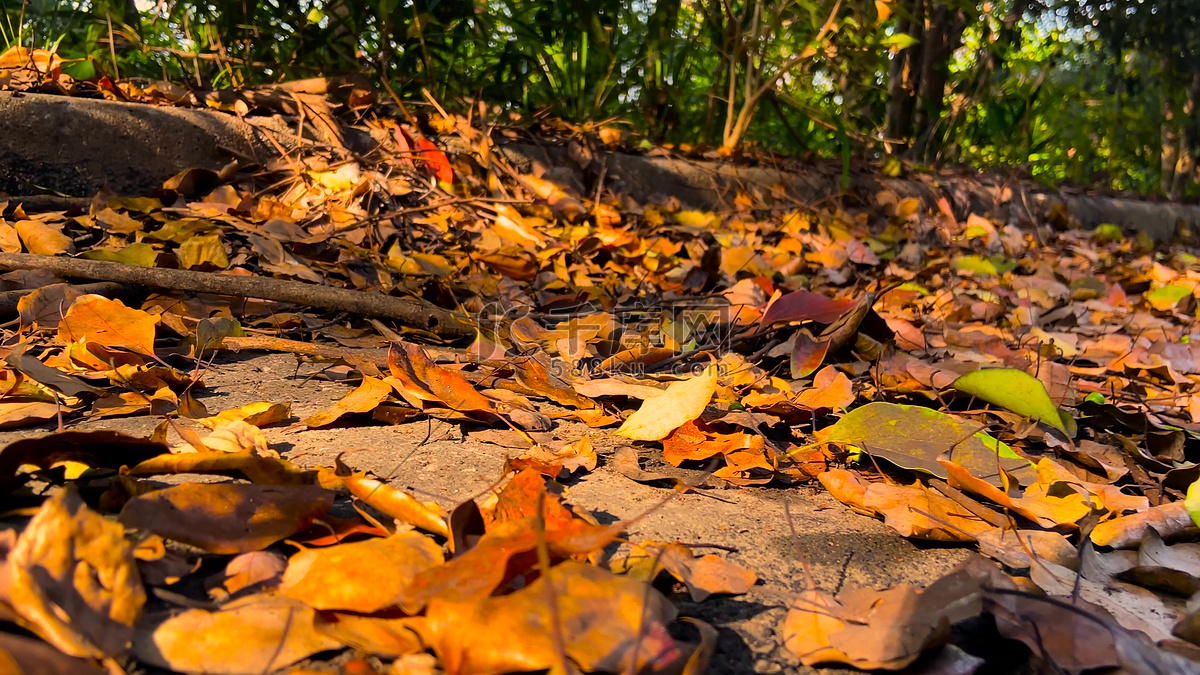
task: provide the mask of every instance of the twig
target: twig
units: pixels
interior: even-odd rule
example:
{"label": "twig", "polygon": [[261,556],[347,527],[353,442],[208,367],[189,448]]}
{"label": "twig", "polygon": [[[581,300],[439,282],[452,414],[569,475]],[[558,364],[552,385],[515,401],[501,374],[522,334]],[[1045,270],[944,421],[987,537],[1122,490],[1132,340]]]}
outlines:
{"label": "twig", "polygon": [[139,285],[195,293],[208,293],[297,304],[309,307],[346,312],[359,315],[394,319],[405,325],[431,332],[445,339],[469,338],[475,335],[474,324],[461,315],[417,299],[392,296],[377,292],[365,292],[294,281],[259,277],[244,277],[184,270],[145,267],[111,262],[42,255],[0,253],[0,269],[43,269],[64,276]]}

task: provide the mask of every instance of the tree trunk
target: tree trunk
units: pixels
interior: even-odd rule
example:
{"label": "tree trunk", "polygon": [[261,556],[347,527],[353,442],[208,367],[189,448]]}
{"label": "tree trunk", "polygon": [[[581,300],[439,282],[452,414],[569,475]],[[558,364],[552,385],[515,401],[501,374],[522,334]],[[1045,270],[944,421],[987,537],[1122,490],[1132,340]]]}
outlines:
{"label": "tree trunk", "polygon": [[[1171,98],[1171,87],[1166,86],[1161,97],[1161,112],[1162,118],[1160,127],[1161,161],[1160,191],[1169,197],[1173,196],[1175,170],[1179,159],[1179,132],[1175,119],[1175,106]],[[1170,72],[1164,58],[1163,66],[1164,72]]]}
{"label": "tree trunk", "polygon": [[918,40],[918,44],[900,51],[893,56],[889,69],[888,100],[886,111],[886,136],[896,141],[889,150],[894,153],[904,152],[912,137],[912,120],[914,108],[914,102],[919,76],[918,56],[920,52],[924,17],[924,0],[912,0],[902,8],[903,14],[897,21],[897,32],[907,34]]}
{"label": "tree trunk", "polygon": [[658,0],[647,24],[646,41],[644,48],[644,87],[640,101],[647,128],[654,138],[661,138],[662,132],[663,112],[669,101],[668,91],[664,81],[663,47],[670,43],[671,33],[676,26],[681,0]]}
{"label": "tree trunk", "polygon": [[1188,185],[1193,179],[1196,166],[1196,160],[1192,145],[1195,139],[1196,123],[1200,117],[1197,110],[1197,104],[1200,97],[1200,69],[1193,73],[1192,79],[1186,91],[1186,100],[1182,111],[1184,116],[1181,121],[1178,144],[1177,159],[1170,193],[1173,197],[1177,197],[1185,192]]}

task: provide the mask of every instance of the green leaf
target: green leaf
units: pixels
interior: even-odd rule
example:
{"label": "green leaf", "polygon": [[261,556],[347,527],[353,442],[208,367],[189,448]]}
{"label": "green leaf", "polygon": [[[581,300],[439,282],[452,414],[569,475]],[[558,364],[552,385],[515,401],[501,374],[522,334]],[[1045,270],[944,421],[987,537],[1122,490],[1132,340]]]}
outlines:
{"label": "green leaf", "polygon": [[1200,528],[1200,478],[1189,486],[1184,503],[1185,507],[1193,522]]}
{"label": "green leaf", "polygon": [[1105,223],[1096,227],[1093,231],[1093,237],[1099,241],[1105,243],[1117,242],[1124,239],[1124,234],[1119,226],[1109,223]]}
{"label": "green leaf", "polygon": [[1103,405],[1106,401],[1105,396],[1098,392],[1092,392],[1087,395],[1084,400],[1090,402]]}
{"label": "green leaf", "polygon": [[904,33],[897,33],[888,36],[881,41],[884,46],[898,50],[906,49],[918,43],[918,40],[912,36]]}
{"label": "green leaf", "polygon": [[981,369],[959,377],[951,386],[956,389],[1013,412],[1049,425],[1069,435],[1068,429],[1042,383],[1036,378],[1023,371],[1015,369]]}
{"label": "green leaf", "polygon": [[1010,261],[999,258],[988,258],[978,255],[969,255],[956,258],[954,264],[956,270],[970,272],[978,276],[996,276],[1012,269],[1014,264]]}
{"label": "green leaf", "polygon": [[1172,311],[1184,299],[1193,295],[1192,290],[1186,286],[1176,285],[1168,285],[1145,293],[1144,298],[1154,309],[1166,312]]}
{"label": "green leaf", "polygon": [[107,261],[147,267],[155,267],[157,263],[158,252],[149,244],[141,242],[132,244],[121,249],[107,249],[101,248],[88,250],[82,253],[80,257],[95,260]]}
{"label": "green leaf", "polygon": [[1002,442],[979,430],[980,424],[925,407],[878,402],[874,402],[847,413],[836,424],[817,433],[818,441],[824,443],[840,443],[872,456],[884,459],[903,468],[947,478],[948,474],[936,460],[943,453],[949,453],[952,460],[966,468],[972,475],[1002,487],[998,467],[1002,467],[1022,484],[1030,484],[1037,480],[1033,465]]}

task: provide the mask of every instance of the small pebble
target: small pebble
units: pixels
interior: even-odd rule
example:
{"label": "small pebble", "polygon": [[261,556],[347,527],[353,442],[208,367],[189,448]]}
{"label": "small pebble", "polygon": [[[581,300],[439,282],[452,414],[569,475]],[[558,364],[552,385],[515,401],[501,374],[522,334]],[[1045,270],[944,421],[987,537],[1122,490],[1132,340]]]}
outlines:
{"label": "small pebble", "polygon": [[761,640],[751,640],[748,644],[751,651],[756,654],[761,655],[769,654],[775,650],[776,644],[774,640],[770,639],[763,639]]}
{"label": "small pebble", "polygon": [[753,668],[754,672],[760,675],[774,675],[782,671],[782,666],[778,663],[763,659],[756,661]]}

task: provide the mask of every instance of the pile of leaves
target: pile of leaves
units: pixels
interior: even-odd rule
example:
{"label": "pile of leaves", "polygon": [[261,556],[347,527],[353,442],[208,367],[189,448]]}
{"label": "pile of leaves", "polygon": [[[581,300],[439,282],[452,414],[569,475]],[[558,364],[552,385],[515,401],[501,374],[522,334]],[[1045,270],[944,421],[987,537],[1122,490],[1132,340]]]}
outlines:
{"label": "pile of leaves", "polygon": [[[59,433],[17,441],[0,451],[0,486],[21,509],[8,512],[0,612],[25,633],[3,634],[1,647],[26,672],[117,670],[140,663],[187,672],[261,673],[336,649],[373,659],[342,663],[343,672],[527,672],[702,672],[715,644],[710,626],[676,624],[674,607],[651,584],[663,571],[686,585],[693,599],[749,590],[754,572],[676,543],[624,541],[629,522],[605,525],[560,501],[556,487],[601,462],[590,439],[548,446],[541,432],[573,420],[622,440],[604,462],[629,478],[686,491],[727,484],[778,489],[815,480],[856,512],[879,518],[904,537],[971,545],[1003,566],[978,558],[928,588],[847,589],[835,596],[811,584],[794,602],[780,631],[801,661],[900,670],[951,639],[949,627],[985,614],[1048,671],[1117,667],[1185,672],[1200,652],[1200,552],[1194,542],[1200,517],[1200,452],[1200,357],[1193,342],[1200,263],[1189,248],[1161,248],[1106,227],[1091,232],[954,214],[884,191],[854,210],[793,204],[782,190],[738,192],[722,212],[700,212],[670,200],[646,205],[607,190],[602,173],[586,193],[510,166],[496,147],[504,135],[485,114],[406,116],[404,106],[343,107],[329,100],[313,140],[264,166],[183,172],[150,196],[97,195],[88,208],[33,212],[0,197],[0,261],[15,317],[4,336],[0,426],[58,423]],[[281,350],[328,363],[321,377],[347,383],[345,398],[298,425],[394,424],[428,417],[497,430],[527,443],[491,489],[448,512],[345,465],[301,469],[269,446],[261,428],[292,420],[289,406],[268,401],[211,412],[199,396],[207,363],[220,351]],[[46,265],[66,258],[106,262],[102,278],[149,268],[221,279],[271,278],[405,301],[471,328],[466,336],[440,322],[396,321],[265,298],[60,282]],[[150,439],[65,429],[76,422],[117,415],[150,415],[162,420]],[[332,132],[344,112],[379,144],[368,157],[347,151]],[[604,134],[579,132],[568,149],[583,161],[603,150]],[[980,659],[948,647],[938,656],[977,669]],[[645,471],[647,457],[672,472]]]}

